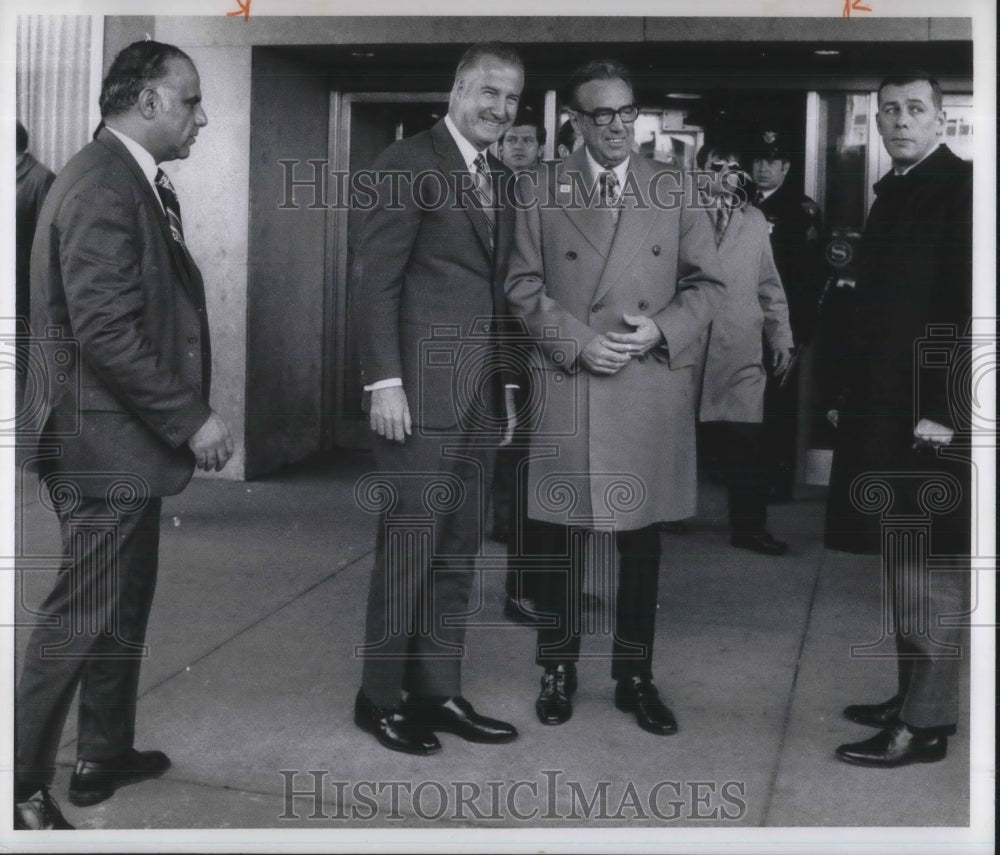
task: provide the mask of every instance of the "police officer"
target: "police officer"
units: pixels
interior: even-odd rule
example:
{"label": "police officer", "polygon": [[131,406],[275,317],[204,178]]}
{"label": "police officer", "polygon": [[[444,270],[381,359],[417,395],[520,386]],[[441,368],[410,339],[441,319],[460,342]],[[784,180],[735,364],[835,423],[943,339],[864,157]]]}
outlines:
{"label": "police officer", "polygon": [[[800,349],[810,342],[817,323],[819,298],[824,280],[821,238],[821,213],[817,204],[787,181],[791,163],[786,133],[767,128],[754,136],[752,174],[756,186],[755,203],[768,220],[773,255],[788,299],[790,321],[794,337]],[[791,500],[794,486],[799,397],[797,377],[789,376],[783,386],[780,378],[772,374],[768,379],[764,407],[764,419],[769,466],[771,499],[777,501]]]}

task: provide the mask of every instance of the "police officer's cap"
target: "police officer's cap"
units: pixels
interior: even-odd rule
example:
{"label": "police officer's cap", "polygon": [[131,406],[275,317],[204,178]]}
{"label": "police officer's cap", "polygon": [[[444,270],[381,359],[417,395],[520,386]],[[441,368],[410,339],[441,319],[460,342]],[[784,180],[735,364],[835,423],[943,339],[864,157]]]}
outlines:
{"label": "police officer's cap", "polygon": [[771,160],[791,160],[791,154],[787,144],[787,134],[770,128],[766,128],[756,134],[753,147],[755,157]]}

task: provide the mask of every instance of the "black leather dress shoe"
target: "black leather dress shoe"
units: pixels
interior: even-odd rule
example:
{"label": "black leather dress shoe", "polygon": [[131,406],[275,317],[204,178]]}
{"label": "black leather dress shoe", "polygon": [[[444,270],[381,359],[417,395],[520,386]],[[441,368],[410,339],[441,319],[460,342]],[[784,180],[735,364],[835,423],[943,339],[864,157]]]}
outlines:
{"label": "black leather dress shoe", "polygon": [[841,745],[835,750],[838,758],[849,763],[871,767],[892,768],[917,763],[930,763],[939,761],[945,758],[947,751],[947,737],[937,732],[929,734],[914,732],[901,721],[890,727],[885,729],[869,739],[861,742]]}
{"label": "black leather dress shoe", "polygon": [[577,688],[576,664],[569,663],[549,666],[545,668],[541,681],[541,691],[536,701],[536,713],[540,722],[546,725],[558,725],[566,722],[572,715],[571,697]]}
{"label": "black leather dress shoe", "polygon": [[449,732],[469,741],[479,743],[506,743],[514,740],[517,736],[517,730],[510,724],[478,714],[467,700],[460,696],[455,696],[444,701],[417,697],[411,695],[404,705],[403,710],[407,718],[433,731]]}
{"label": "black leather dress shoe", "polygon": [[766,531],[752,534],[733,534],[730,539],[731,545],[738,548],[745,549],[766,555],[776,556],[785,554],[788,550],[788,543],[777,540]]}
{"label": "black leather dress shoe", "polygon": [[843,714],[847,719],[856,723],[880,729],[890,727],[897,722],[902,705],[901,698],[897,695],[882,703],[863,705],[849,705],[843,710]]}
{"label": "black leather dress shoe", "polygon": [[678,727],[674,716],[659,698],[658,692],[650,679],[638,676],[618,681],[615,693],[615,706],[620,710],[634,713],[640,727],[649,732],[660,735],[669,735],[677,732]]}
{"label": "black leather dress shoe", "polygon": [[88,806],[96,804],[112,796],[118,787],[158,777],[170,768],[172,762],[162,751],[139,751],[131,749],[117,759],[104,761],[78,760],[70,780],[68,796],[71,803],[77,806]]}
{"label": "black leather dress shoe", "polygon": [[371,703],[363,692],[359,691],[356,697],[354,717],[355,723],[358,727],[374,736],[378,742],[388,749],[416,755],[431,755],[441,750],[441,743],[431,731],[410,721],[399,709],[379,707]]}
{"label": "black leather dress shoe", "polygon": [[58,805],[51,796],[47,787],[42,787],[26,801],[14,803],[13,830],[74,830],[75,826],[71,825],[63,816]]}

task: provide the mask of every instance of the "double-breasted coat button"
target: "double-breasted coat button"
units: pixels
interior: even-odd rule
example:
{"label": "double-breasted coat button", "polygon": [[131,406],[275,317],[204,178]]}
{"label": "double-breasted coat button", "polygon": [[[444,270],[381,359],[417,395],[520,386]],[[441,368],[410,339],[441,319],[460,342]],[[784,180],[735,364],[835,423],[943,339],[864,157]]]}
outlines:
{"label": "double-breasted coat button", "polygon": [[595,313],[601,311],[604,307],[602,303],[598,302],[593,305],[592,310]]}
{"label": "double-breasted coat button", "polygon": [[648,302],[645,300],[640,300],[638,303],[639,310],[644,311],[648,308]]}
{"label": "double-breasted coat button", "polygon": [[575,260],[577,257],[577,253],[571,250],[566,252],[565,257],[569,260]]}
{"label": "double-breasted coat button", "polygon": [[652,248],[652,253],[657,256],[661,254],[661,249],[660,245],[654,245]]}

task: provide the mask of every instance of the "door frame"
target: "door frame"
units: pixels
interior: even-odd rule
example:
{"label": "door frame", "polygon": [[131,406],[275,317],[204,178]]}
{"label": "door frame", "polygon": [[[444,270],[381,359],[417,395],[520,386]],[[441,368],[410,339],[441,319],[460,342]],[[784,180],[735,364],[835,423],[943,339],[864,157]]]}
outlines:
{"label": "door frame", "polygon": [[[326,252],[326,269],[331,271],[327,284],[323,355],[324,363],[322,398],[324,414],[323,439],[325,448],[337,447],[366,449],[371,447],[371,433],[366,420],[346,417],[343,404],[347,382],[346,372],[347,354],[348,211],[334,194],[345,188],[341,181],[333,191],[327,180],[328,206]],[[437,92],[354,92],[330,91],[328,147],[328,165],[334,175],[343,175],[349,170],[352,117],[352,106],[356,103],[405,103],[448,102],[450,94]],[[401,139],[402,127],[397,125],[396,139]]]}

